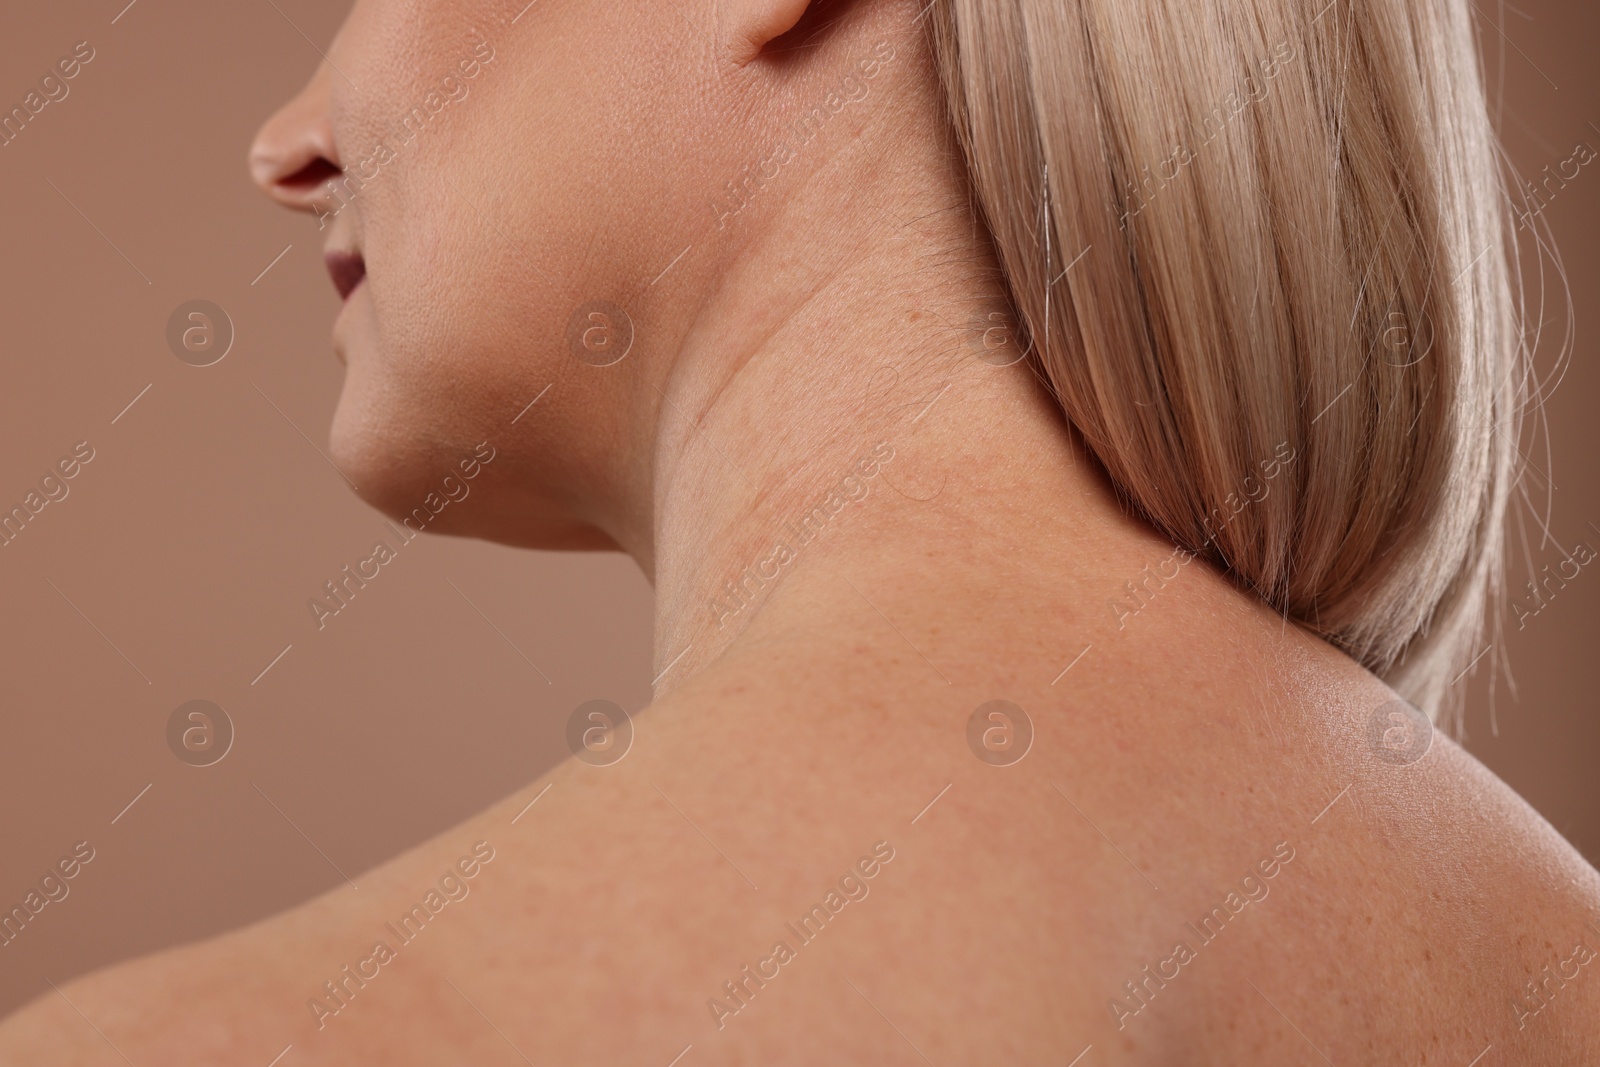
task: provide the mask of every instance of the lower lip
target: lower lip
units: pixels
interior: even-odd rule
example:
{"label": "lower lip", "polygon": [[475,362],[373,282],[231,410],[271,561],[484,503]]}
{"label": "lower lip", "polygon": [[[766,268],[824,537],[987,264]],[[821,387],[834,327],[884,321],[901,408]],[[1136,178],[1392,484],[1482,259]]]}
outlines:
{"label": "lower lip", "polygon": [[367,284],[364,276],[343,298],[339,311],[336,315],[333,325],[334,343],[333,347],[335,356],[341,364],[347,366],[348,362],[345,349],[346,345],[340,342],[339,335],[345,318],[345,314],[353,298]]}
{"label": "lower lip", "polygon": [[339,314],[342,315],[345,308],[349,306],[351,302],[357,294],[361,292],[366,284],[367,279],[364,275],[341,299],[340,311]]}
{"label": "lower lip", "polygon": [[329,273],[337,291],[341,290],[353,274],[357,280],[342,296],[348,298],[365,278],[366,273],[364,261],[361,256],[353,252],[330,252],[325,254],[325,262]]}

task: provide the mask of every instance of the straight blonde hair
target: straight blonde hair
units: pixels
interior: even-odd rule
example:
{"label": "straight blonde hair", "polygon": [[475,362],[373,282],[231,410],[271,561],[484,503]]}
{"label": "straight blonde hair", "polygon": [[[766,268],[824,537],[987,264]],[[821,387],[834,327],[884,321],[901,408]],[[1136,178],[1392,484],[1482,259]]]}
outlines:
{"label": "straight blonde hair", "polygon": [[1278,610],[1341,647],[1436,719],[1453,682],[1479,652],[1487,598],[1500,589],[1503,530],[1524,389],[1503,185],[1466,0],[929,0],[932,42],[977,208],[989,229],[1035,365],[1130,506],[1180,545],[1213,559]]}

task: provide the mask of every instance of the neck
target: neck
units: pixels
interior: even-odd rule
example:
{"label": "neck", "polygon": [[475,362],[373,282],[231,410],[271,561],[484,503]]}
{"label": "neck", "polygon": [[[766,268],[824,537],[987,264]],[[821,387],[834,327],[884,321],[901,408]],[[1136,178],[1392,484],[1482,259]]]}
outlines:
{"label": "neck", "polygon": [[[1007,583],[1007,600],[1024,595],[997,572],[1024,565],[1031,588],[1057,608],[1085,554],[1104,569],[1108,538],[1149,547],[1151,535],[1122,518],[1112,494],[1026,361],[1000,365],[1021,352],[993,315],[1006,306],[1002,293],[981,281],[995,276],[983,250],[973,248],[964,203],[955,210],[899,213],[921,219],[909,228],[867,218],[829,230],[854,236],[829,243],[815,232],[740,252],[738,268],[690,330],[670,379],[661,387],[650,554],[635,553],[653,574],[657,595],[655,666],[658,698],[761,630],[845,636],[851,619],[880,627],[878,613],[925,612],[905,596],[916,588],[953,598],[966,578],[974,591]],[[954,264],[941,276],[931,276],[928,263]],[[806,262],[794,263],[794,247],[807,248]]]}
{"label": "neck", "polygon": [[[1009,304],[991,248],[975,218],[936,99],[936,74],[909,62],[916,52],[907,38],[893,78],[880,77],[873,107],[857,109],[861,124],[832,156],[752,200],[719,236],[716,254],[677,267],[679,283],[712,295],[683,317],[669,365],[639,394],[633,425],[653,427],[652,465],[629,472],[608,526],[656,584],[655,665],[658,698],[730,652],[774,631],[843,641],[857,623],[878,626],[895,608],[925,617],[960,600],[957,583],[971,581],[965,625],[976,625],[969,599],[991,597],[1000,582],[1009,605],[1032,593],[1042,610],[1058,612],[1072,589],[1093,589],[1102,615],[1111,574],[1133,573],[1160,543],[1147,528],[1124,518],[1113,493],[1008,333]],[[905,594],[920,588],[930,600],[914,604]]]}

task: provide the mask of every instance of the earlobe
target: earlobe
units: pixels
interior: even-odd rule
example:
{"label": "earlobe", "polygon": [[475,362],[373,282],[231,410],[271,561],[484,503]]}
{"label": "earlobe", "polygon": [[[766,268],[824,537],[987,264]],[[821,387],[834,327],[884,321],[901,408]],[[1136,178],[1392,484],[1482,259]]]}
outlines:
{"label": "earlobe", "polygon": [[723,25],[729,28],[730,56],[735,66],[743,67],[760,55],[768,43],[794,28],[810,6],[811,0],[716,0],[716,5],[721,9]]}

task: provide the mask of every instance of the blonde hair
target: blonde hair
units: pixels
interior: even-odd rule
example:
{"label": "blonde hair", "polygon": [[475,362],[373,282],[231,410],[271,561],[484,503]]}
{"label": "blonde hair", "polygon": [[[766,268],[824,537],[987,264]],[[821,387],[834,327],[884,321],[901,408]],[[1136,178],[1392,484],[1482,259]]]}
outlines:
{"label": "blonde hair", "polygon": [[1036,366],[1129,505],[1182,546],[1212,558],[1274,607],[1342,648],[1435,718],[1451,684],[1480,651],[1487,596],[1499,590],[1503,534],[1524,385],[1499,163],[1465,0],[930,0],[931,38],[977,208],[986,222]]}

